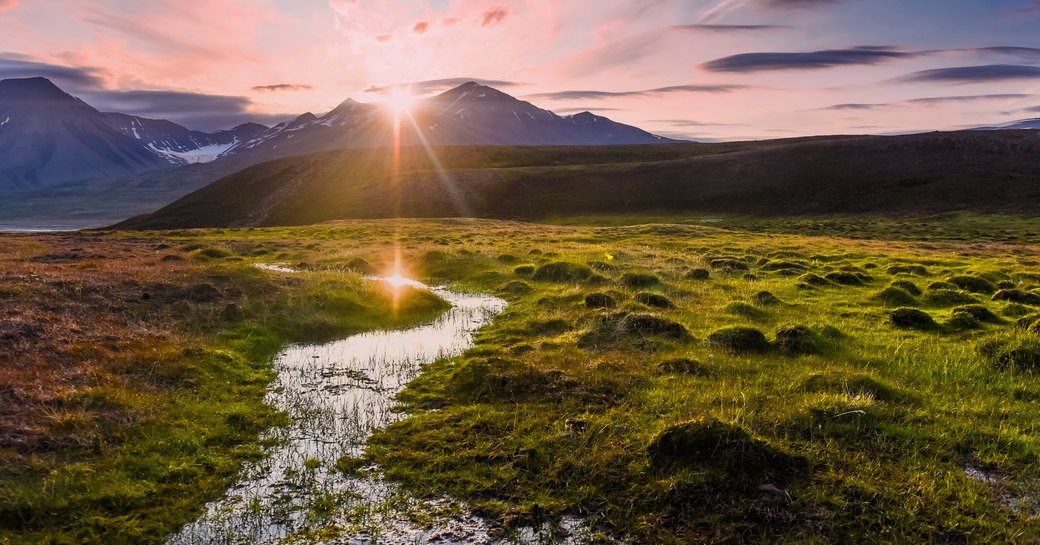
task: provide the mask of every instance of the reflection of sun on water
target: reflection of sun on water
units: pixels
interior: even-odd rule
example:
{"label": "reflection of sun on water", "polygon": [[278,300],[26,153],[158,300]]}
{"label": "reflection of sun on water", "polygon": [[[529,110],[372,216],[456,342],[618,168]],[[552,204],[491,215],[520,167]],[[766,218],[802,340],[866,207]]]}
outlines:
{"label": "reflection of sun on water", "polygon": [[396,273],[392,275],[385,278],[385,282],[389,284],[394,287],[401,287],[409,284],[411,281],[400,274]]}

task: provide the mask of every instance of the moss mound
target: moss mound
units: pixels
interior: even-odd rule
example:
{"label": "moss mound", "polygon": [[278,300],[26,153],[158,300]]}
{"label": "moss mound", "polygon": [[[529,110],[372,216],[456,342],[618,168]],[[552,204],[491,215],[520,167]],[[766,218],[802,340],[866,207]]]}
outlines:
{"label": "moss mound", "polygon": [[608,309],[617,307],[617,301],[609,295],[604,293],[592,293],[585,296],[584,303],[587,308],[594,309]]}
{"label": "moss mound", "polygon": [[906,274],[916,276],[928,276],[930,275],[926,267],[919,265],[895,265],[887,268],[887,273],[891,275]]}
{"label": "moss mound", "polygon": [[535,265],[521,265],[514,268],[513,271],[515,275],[523,277],[528,277],[533,275],[535,271]]}
{"label": "moss mound", "polygon": [[561,261],[546,264],[539,267],[534,271],[532,278],[537,281],[548,282],[583,282],[592,276],[593,272],[588,266],[570,262]]}
{"label": "moss mound", "polygon": [[808,273],[799,277],[799,281],[805,284],[818,287],[829,286],[834,285],[829,280],[814,273]]}
{"label": "moss mound", "polygon": [[504,292],[516,296],[524,295],[533,292],[533,287],[527,283],[519,280],[515,280],[507,283],[500,289]]}
{"label": "moss mound", "polygon": [[1004,320],[991,311],[986,307],[982,305],[965,305],[953,309],[953,313],[967,313],[980,322],[985,323],[997,324],[1004,323]]}
{"label": "moss mound", "polygon": [[717,349],[736,354],[762,353],[767,351],[772,347],[763,333],[757,329],[737,326],[724,328],[714,332],[707,337],[708,344]]}
{"label": "moss mound", "polygon": [[769,261],[761,266],[761,271],[772,272],[777,272],[785,275],[796,276],[804,273],[809,270],[809,267],[803,263],[790,261]]}
{"label": "moss mound", "polygon": [[943,289],[928,290],[923,297],[924,303],[930,306],[941,307],[950,307],[952,306],[978,304],[978,300],[974,297],[968,294],[959,291]]}
{"label": "moss mound", "polygon": [[576,345],[584,350],[603,349],[622,343],[633,343],[636,348],[654,350],[657,346],[651,341],[656,338],[681,342],[688,342],[692,337],[686,327],[676,322],[657,316],[646,314],[629,314],[625,312],[619,312],[597,317],[590,329],[579,337]]}
{"label": "moss mound", "polygon": [[756,305],[765,306],[774,306],[784,304],[781,300],[771,293],[767,291],[761,291],[752,296],[752,300]]}
{"label": "moss mound", "polygon": [[954,311],[945,324],[947,328],[957,331],[966,331],[980,329],[984,326],[977,318],[970,313],[961,311]]}
{"label": "moss mound", "polygon": [[899,280],[891,282],[890,286],[900,289],[916,297],[921,296],[923,292],[917,285],[912,282],[904,280]]}
{"label": "moss mound", "polygon": [[568,321],[561,319],[551,319],[547,320],[536,320],[528,323],[528,329],[532,332],[538,335],[552,336],[556,336],[572,329],[572,325]]}
{"label": "moss mound", "polygon": [[647,306],[660,309],[672,309],[676,308],[675,304],[668,298],[662,295],[645,292],[635,294],[634,300]]}
{"label": "moss mound", "polygon": [[825,343],[824,337],[812,327],[801,325],[781,327],[777,332],[773,347],[783,353],[791,355],[801,355],[816,354],[821,352]]}
{"label": "moss mound", "polygon": [[685,279],[690,280],[702,281],[710,279],[711,275],[709,269],[700,268],[696,268],[689,271],[685,274]]}
{"label": "moss mound", "polygon": [[910,308],[898,308],[890,313],[889,318],[890,322],[897,327],[904,329],[927,331],[938,329],[938,325],[934,320],[931,315],[918,309]]}
{"label": "moss mound", "polygon": [[974,293],[989,294],[993,294],[997,289],[993,282],[981,277],[972,275],[959,275],[947,279],[947,282],[954,285],[963,290]]}
{"label": "moss mound", "polygon": [[366,259],[359,257],[354,257],[346,263],[347,268],[361,274],[372,274],[375,272],[375,268]]}
{"label": "moss mound", "polygon": [[1040,306],[1040,294],[1018,289],[1006,289],[996,292],[993,297],[993,300],[1000,301],[1006,301],[1023,305]]}
{"label": "moss mound", "polygon": [[625,317],[621,323],[621,330],[626,333],[631,335],[658,336],[678,340],[689,340],[691,336],[685,326],[673,321],[653,315],[641,314],[634,314]]}
{"label": "moss mound", "polygon": [[917,306],[919,302],[916,297],[904,290],[894,286],[888,286],[872,298],[890,307],[906,307]]}
{"label": "moss mound", "polygon": [[747,263],[734,258],[718,258],[710,260],[709,265],[714,269],[732,272],[739,271],[747,271],[750,269]]}
{"label": "moss mound", "polygon": [[620,278],[620,283],[624,286],[633,289],[642,289],[655,287],[660,285],[661,281],[656,275],[648,273],[626,273]]}
{"label": "moss mound", "polygon": [[826,279],[836,284],[848,286],[861,286],[870,280],[869,276],[862,273],[847,271],[835,271],[825,275]]}
{"label": "moss mound", "polygon": [[231,253],[221,248],[210,247],[204,249],[198,250],[195,255],[198,257],[213,259],[223,259],[231,256]]}
{"label": "moss mound", "polygon": [[1026,316],[1034,312],[1034,310],[1024,305],[1016,303],[1010,303],[1003,308],[1002,314],[1010,318],[1018,318]]}
{"label": "moss mound", "polygon": [[808,467],[804,459],[786,454],[760,439],[753,437],[743,428],[714,419],[706,418],[681,423],[668,427],[656,435],[646,449],[647,454],[652,466],[664,470],[683,468],[700,468],[721,472],[727,477],[756,484],[763,482],[784,482]]}

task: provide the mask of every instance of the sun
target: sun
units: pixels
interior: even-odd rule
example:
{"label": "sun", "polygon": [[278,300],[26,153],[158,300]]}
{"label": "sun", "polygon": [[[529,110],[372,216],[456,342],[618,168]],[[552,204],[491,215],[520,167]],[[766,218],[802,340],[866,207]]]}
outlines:
{"label": "sun", "polygon": [[388,107],[392,110],[395,115],[399,116],[409,114],[417,100],[416,96],[411,94],[409,90],[404,88],[393,89],[386,97],[384,101]]}

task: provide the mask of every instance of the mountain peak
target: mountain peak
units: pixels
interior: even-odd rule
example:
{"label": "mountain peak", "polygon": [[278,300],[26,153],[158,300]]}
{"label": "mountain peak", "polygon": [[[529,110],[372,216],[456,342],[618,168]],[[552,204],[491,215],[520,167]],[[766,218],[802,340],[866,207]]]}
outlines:
{"label": "mountain peak", "polygon": [[30,99],[34,100],[47,99],[74,99],[63,91],[47,78],[43,77],[33,77],[31,78],[16,78],[0,80],[0,97],[7,99]]}

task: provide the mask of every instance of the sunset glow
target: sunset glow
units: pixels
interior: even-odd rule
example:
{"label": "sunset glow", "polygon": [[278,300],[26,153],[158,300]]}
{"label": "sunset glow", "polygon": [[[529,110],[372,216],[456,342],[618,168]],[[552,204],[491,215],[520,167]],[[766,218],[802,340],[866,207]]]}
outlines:
{"label": "sunset glow", "polygon": [[[305,112],[325,113],[350,96],[362,102],[386,102],[403,114],[411,102],[473,78],[562,115],[588,110],[665,136],[702,139],[764,138],[827,133],[887,133],[990,125],[1039,116],[1040,5],[1033,0],[878,2],[843,0],[665,0],[661,1],[433,0],[429,2],[353,0],[214,0],[201,9],[194,4],[174,1],[56,0],[47,2],[0,2],[0,78],[43,75],[100,109],[171,120],[196,129],[217,130],[250,120],[270,125]],[[408,96],[394,90],[412,82]]]}
{"label": "sunset glow", "polygon": [[401,117],[410,113],[412,108],[416,103],[419,98],[412,94],[406,89],[399,89],[387,94],[381,102],[388,106],[396,117]]}

